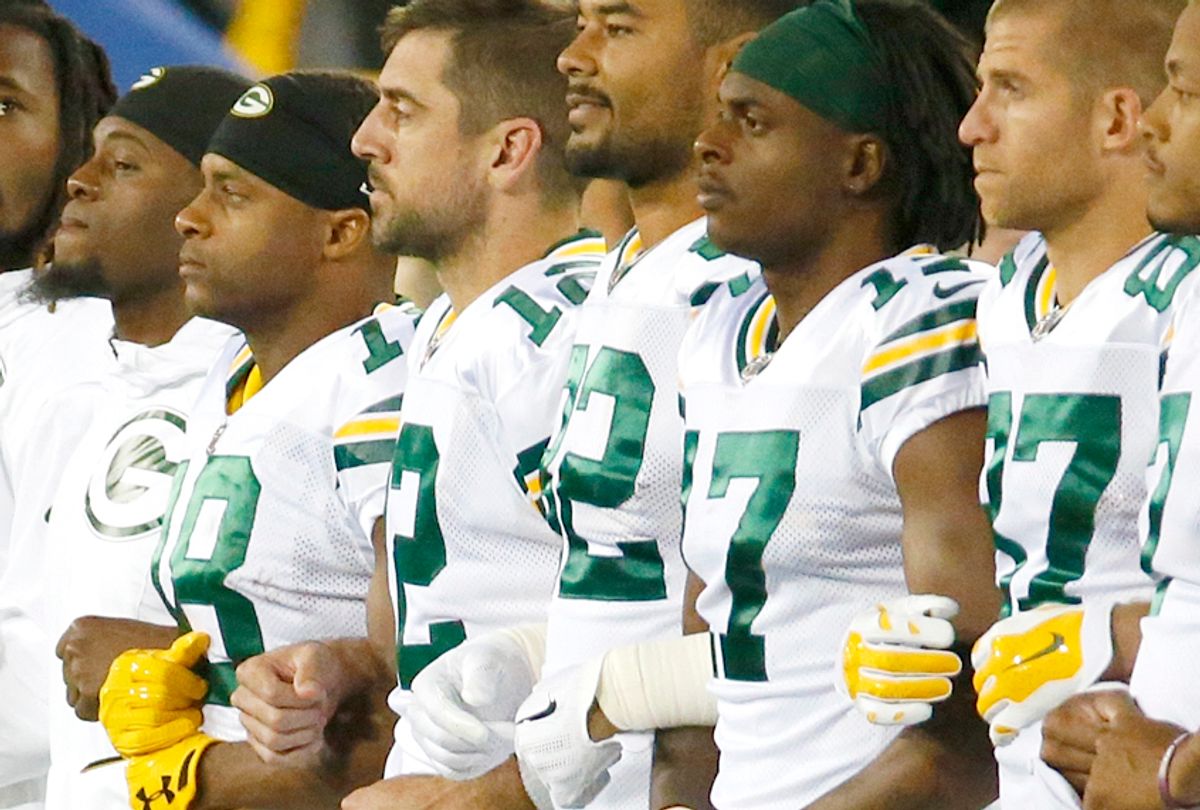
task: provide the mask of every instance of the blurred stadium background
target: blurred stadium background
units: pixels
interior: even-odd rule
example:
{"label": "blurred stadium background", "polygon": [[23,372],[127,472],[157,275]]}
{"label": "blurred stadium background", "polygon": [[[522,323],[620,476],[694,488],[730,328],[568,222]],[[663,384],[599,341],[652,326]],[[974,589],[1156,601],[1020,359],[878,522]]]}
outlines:
{"label": "blurred stadium background", "polygon": [[[250,75],[268,75],[299,67],[334,67],[377,71],[381,62],[376,31],[389,7],[399,0],[100,0],[50,0],[51,5],[72,19],[109,51],[119,89],[125,90],[149,67],[162,64],[218,64],[240,69]],[[928,0],[974,39],[981,39],[983,19],[991,0]]]}

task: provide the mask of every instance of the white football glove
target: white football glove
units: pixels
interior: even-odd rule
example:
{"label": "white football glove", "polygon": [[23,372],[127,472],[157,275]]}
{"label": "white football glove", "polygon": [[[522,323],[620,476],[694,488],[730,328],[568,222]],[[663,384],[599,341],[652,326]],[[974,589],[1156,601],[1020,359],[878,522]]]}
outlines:
{"label": "white football glove", "polygon": [[1088,605],[1046,605],[1011,616],[996,623],[975,644],[972,653],[978,714],[990,725],[989,734],[994,745],[1006,745],[1016,738],[1020,730],[1036,722],[1069,698],[1093,685],[1106,670],[1112,658],[1111,616],[1113,607],[1112,603]]}
{"label": "white football glove", "polygon": [[838,690],[853,700],[857,709],[873,724],[907,726],[924,722],[932,716],[934,704],[946,700],[952,692],[952,678],[961,672],[962,664],[957,654],[948,651],[955,641],[955,631],[950,621],[960,610],[952,598],[934,595],[914,595],[877,605],[874,609],[859,616],[852,622],[843,642]]}
{"label": "white football glove", "polygon": [[589,804],[610,781],[609,768],[621,758],[621,743],[614,738],[597,743],[591,739],[588,729],[588,715],[594,702],[603,660],[598,658],[541,680],[518,711],[516,725],[516,748],[518,757],[525,767],[532,768],[547,787],[556,807],[579,808]]}
{"label": "white football glove", "polygon": [[433,661],[413,681],[411,703],[406,715],[416,741],[440,775],[455,780],[467,780],[479,777],[498,766],[514,753],[514,715],[536,681],[536,671],[524,648],[507,632],[501,631],[467,641]]}

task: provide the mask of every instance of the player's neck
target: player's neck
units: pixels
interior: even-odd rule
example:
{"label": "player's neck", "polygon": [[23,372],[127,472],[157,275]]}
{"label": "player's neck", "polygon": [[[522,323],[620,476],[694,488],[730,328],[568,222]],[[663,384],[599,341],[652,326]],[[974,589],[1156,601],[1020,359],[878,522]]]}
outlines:
{"label": "player's neck", "polygon": [[1123,257],[1137,243],[1151,234],[1152,229],[1146,218],[1146,200],[1144,195],[1128,191],[1138,185],[1123,186],[1122,193],[1109,193],[1070,222],[1052,230],[1043,231],[1050,261],[1055,269],[1057,298],[1060,305],[1067,305],[1076,298],[1092,280],[1102,274]]}
{"label": "player's neck", "polygon": [[437,263],[437,276],[455,311],[461,313],[482,294],[519,269],[543,257],[549,247],[576,232],[580,227],[577,205],[569,204],[550,208],[540,205],[516,207],[497,212],[454,255],[445,257]]}
{"label": "player's neck", "polygon": [[372,269],[343,265],[324,275],[325,283],[315,284],[308,294],[294,301],[287,307],[272,313],[257,312],[258,320],[252,324],[237,325],[244,333],[265,384],[304,351],[331,334],[371,315],[378,304],[394,299],[389,276]]}
{"label": "player's neck", "polygon": [[128,297],[116,296],[112,299],[115,335],[119,339],[151,347],[158,346],[170,341],[179,330],[191,317],[186,307],[183,284],[181,282],[157,291],[148,292],[142,291]]}
{"label": "player's neck", "polygon": [[703,212],[697,201],[696,173],[690,168],[674,177],[629,191],[629,198],[635,221],[645,250],[649,249],[683,227],[701,217]]}
{"label": "player's neck", "polygon": [[874,220],[840,227],[830,235],[824,244],[797,252],[786,260],[763,264],[764,279],[775,300],[780,342],[835,288],[856,272],[891,256],[882,220]]}

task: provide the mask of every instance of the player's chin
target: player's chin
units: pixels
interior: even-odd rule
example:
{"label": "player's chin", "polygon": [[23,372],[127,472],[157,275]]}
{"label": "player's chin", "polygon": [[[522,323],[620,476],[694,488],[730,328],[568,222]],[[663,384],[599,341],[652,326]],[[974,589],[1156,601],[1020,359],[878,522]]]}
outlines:
{"label": "player's chin", "polygon": [[188,312],[194,316],[213,318],[217,313],[215,302],[210,290],[199,279],[185,277],[184,301]]}
{"label": "player's chin", "polygon": [[1200,197],[1192,197],[1189,204],[1189,195],[1180,195],[1160,183],[1151,183],[1147,211],[1148,219],[1156,231],[1179,234],[1191,234],[1200,233]]}

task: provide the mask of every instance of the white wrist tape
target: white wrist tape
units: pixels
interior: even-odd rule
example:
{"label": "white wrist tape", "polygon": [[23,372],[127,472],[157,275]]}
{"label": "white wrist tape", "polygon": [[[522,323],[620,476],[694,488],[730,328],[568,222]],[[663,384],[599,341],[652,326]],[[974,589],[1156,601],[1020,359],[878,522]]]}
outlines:
{"label": "white wrist tape", "polygon": [[617,728],[628,731],[643,731],[691,726],[715,726],[717,718],[717,703],[706,687],[714,676],[714,636],[710,633],[700,633],[677,638],[663,639],[611,650],[605,655],[597,692],[597,702],[607,718]]}
{"label": "white wrist tape", "polygon": [[519,646],[524,653],[530,665],[535,681],[540,677],[544,663],[547,629],[545,624],[538,625],[525,625],[502,629],[498,633],[509,638]]}

